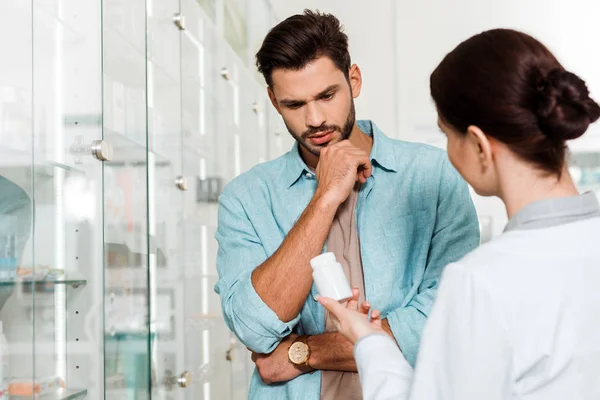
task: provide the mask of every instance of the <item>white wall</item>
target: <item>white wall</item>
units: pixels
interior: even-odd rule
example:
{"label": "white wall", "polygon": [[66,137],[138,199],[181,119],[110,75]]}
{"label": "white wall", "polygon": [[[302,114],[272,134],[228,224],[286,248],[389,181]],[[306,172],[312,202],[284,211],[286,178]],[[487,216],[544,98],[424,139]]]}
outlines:
{"label": "white wall", "polygon": [[[416,2],[397,2],[394,22],[397,27],[396,53],[399,61],[396,71],[399,76],[397,83],[399,124],[398,129],[401,139],[427,142],[444,147],[444,139],[436,127],[436,115],[429,93],[429,75],[445,55],[459,43],[472,35],[485,30],[500,27],[517,29],[535,36],[549,47],[567,68],[572,70],[586,80],[593,94],[600,98],[600,54],[596,49],[597,38],[600,38],[600,25],[597,20],[600,15],[600,0],[584,0],[561,1],[553,0],[514,0],[492,1],[470,0],[451,1],[439,0],[423,0]],[[484,198],[473,194],[474,201],[480,215],[492,216],[494,234],[500,233],[507,220],[504,208],[498,198]],[[582,139],[572,143],[573,150],[600,150],[600,125],[596,124]]]}
{"label": "white wall", "polygon": [[445,55],[459,43],[474,34],[488,29],[501,27],[518,29],[535,36],[549,47],[567,68],[571,69],[587,81],[593,92],[600,96],[600,54],[596,49],[596,41],[600,36],[600,26],[597,21],[600,14],[600,2],[596,0],[559,1],[555,0],[514,0],[492,1],[470,0],[451,1],[439,0],[423,0],[416,2],[398,2],[395,21],[398,33],[396,50],[399,61],[397,71],[399,75],[397,90],[399,98],[398,110],[401,136],[408,139],[423,140],[418,136],[421,130],[429,131],[435,124],[435,112],[429,96],[429,75]]}
{"label": "white wall", "polygon": [[[597,42],[600,37],[600,0],[501,0],[421,0],[417,1],[383,0],[304,0],[300,1],[274,0],[273,4],[280,19],[308,8],[334,13],[345,26],[350,40],[350,50],[354,61],[362,68],[365,88],[357,103],[357,116],[363,118],[370,118],[376,121],[388,135],[405,140],[424,142],[445,148],[445,139],[437,129],[435,111],[429,95],[429,75],[445,55],[463,40],[476,33],[493,28],[514,28],[533,35],[546,44],[566,67],[586,80],[593,95],[600,100],[600,53],[597,49]],[[506,222],[505,210],[498,199],[484,198],[472,194],[479,214],[493,217],[494,234],[499,234]],[[577,151],[600,151],[600,123],[592,127],[584,137],[572,143],[571,148]]]}

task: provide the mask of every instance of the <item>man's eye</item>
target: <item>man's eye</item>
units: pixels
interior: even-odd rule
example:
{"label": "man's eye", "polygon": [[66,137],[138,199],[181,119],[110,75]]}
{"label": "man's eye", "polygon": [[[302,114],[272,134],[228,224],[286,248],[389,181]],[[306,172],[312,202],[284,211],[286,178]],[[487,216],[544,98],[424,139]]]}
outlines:
{"label": "man's eye", "polygon": [[294,109],[298,109],[302,106],[299,104],[289,104],[287,107],[290,109],[296,110]]}
{"label": "man's eye", "polygon": [[327,94],[322,97],[323,100],[329,100],[333,98],[334,96],[334,94],[332,93],[328,94]]}

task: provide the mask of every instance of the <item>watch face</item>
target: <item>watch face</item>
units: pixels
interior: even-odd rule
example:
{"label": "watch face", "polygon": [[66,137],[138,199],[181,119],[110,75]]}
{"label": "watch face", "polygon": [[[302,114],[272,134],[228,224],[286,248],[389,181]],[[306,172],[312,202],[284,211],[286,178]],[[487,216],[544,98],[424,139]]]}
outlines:
{"label": "watch face", "polygon": [[309,354],[308,347],[305,343],[299,342],[295,342],[297,343],[293,343],[289,350],[289,359],[295,364],[302,364],[307,361]]}

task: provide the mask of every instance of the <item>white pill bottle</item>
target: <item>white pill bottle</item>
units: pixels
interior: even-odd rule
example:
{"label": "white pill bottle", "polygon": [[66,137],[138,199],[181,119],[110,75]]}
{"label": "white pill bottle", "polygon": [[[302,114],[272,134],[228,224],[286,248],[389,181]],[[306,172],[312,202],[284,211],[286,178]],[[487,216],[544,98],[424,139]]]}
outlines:
{"label": "white pill bottle", "polygon": [[320,296],[328,297],[341,302],[347,301],[352,298],[352,291],[347,278],[345,275],[341,264],[337,262],[335,255],[331,251],[320,255],[312,259],[310,263],[313,270],[313,279],[317,287]]}

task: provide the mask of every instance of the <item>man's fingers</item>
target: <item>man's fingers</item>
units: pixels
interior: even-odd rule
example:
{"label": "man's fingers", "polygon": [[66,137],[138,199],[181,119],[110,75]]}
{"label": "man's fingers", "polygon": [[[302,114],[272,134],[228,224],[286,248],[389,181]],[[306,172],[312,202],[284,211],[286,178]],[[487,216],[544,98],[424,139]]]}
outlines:
{"label": "man's fingers", "polygon": [[354,287],[352,290],[352,297],[348,302],[346,306],[346,308],[353,310],[357,310],[358,308],[358,302],[360,294],[360,290],[358,288]]}
{"label": "man's fingers", "polygon": [[365,179],[371,176],[372,172],[372,165],[370,160],[367,156],[366,159],[362,159],[361,163],[359,165],[359,169],[365,178]]}
{"label": "man's fingers", "polygon": [[364,175],[363,171],[359,170],[357,176],[357,180],[361,185],[366,183],[367,179]]}
{"label": "man's fingers", "polygon": [[371,313],[371,316],[372,320],[379,319],[381,319],[381,312],[379,310],[373,309]]}
{"label": "man's fingers", "polygon": [[369,311],[369,310],[371,307],[370,303],[366,302],[361,303],[359,311],[363,314],[367,314]]}

